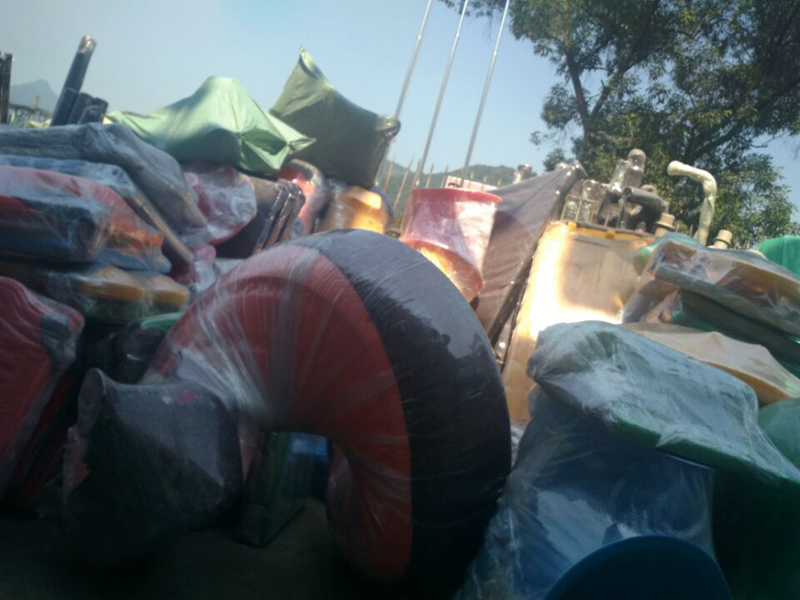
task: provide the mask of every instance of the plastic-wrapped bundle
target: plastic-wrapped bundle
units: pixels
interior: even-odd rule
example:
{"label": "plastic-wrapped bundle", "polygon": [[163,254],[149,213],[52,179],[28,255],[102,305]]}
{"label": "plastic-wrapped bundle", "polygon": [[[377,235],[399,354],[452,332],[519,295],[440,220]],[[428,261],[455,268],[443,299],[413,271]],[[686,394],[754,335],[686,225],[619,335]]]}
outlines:
{"label": "plastic-wrapped bundle", "polygon": [[0,131],[0,154],[7,154],[66,159],[79,159],[93,162],[114,164],[123,168],[155,205],[171,226],[179,230],[205,226],[205,219],[197,207],[193,192],[186,185],[179,164],[168,154],[143,142],[128,128],[120,124],[104,125],[92,123],[83,125],[43,128],[14,129],[8,128]]}
{"label": "plastic-wrapped bundle", "polygon": [[[781,600],[800,597],[800,499],[795,495],[781,494],[740,478],[726,478],[720,483],[715,510],[715,539],[721,564],[730,583],[734,600]],[[791,399],[760,409],[759,424],[769,439],[794,464],[800,468],[800,439],[797,434],[800,424],[800,399]]]}
{"label": "plastic-wrapped bundle", "polygon": [[208,221],[204,228],[186,234],[185,239],[191,242],[202,242],[215,245],[228,240],[239,232],[256,216],[257,210],[255,192],[251,179],[230,166],[197,163],[184,166],[184,176],[188,184],[197,194],[199,208]]}
{"label": "plastic-wrapped bundle", "polygon": [[714,331],[707,332],[682,326],[650,322],[625,324],[625,328],[728,372],[752,387],[758,398],[760,406],[787,399],[800,397],[800,380],[780,364],[764,346],[741,342]]}
{"label": "plastic-wrapped bundle", "polygon": [[305,201],[302,191],[297,185],[284,180],[272,181],[255,177],[249,177],[255,191],[258,210],[257,215],[239,233],[229,240],[217,246],[217,253],[220,257],[244,259],[249,257],[265,248],[288,238],[295,220]]}
{"label": "plastic-wrapped bundle", "polygon": [[190,383],[153,386],[128,386],[114,383],[96,369],[86,375],[80,394],[78,424],[71,431],[63,468],[63,518],[80,558],[97,566],[111,566],[123,560],[140,557],[178,533],[206,523],[232,505],[242,488],[242,463],[236,415],[211,392]]}
{"label": "plastic-wrapped bundle", "polygon": [[144,141],[170,154],[180,161],[201,161],[234,166],[241,170],[269,175],[278,171],[285,160],[312,144],[314,140],[304,136],[277,118],[264,112],[236,80],[222,77],[209,77],[192,95],[144,116],[114,111],[107,116],[110,120],[127,125]]}
{"label": "plastic-wrapped bundle", "polygon": [[653,253],[664,243],[671,241],[697,248],[704,248],[704,246],[692,238],[686,235],[680,233],[668,232],[640,249],[636,254],[634,260],[637,272],[640,274],[644,271]]}
{"label": "plastic-wrapped bundle", "polygon": [[146,196],[131,179],[124,169],[116,165],[90,162],[82,160],[60,159],[32,156],[0,155],[0,165],[27,167],[66,174],[96,182],[109,188],[123,198],[139,217],[160,232],[163,237],[163,251],[173,264],[186,264],[193,259],[191,252],[183,243]]}
{"label": "plastic-wrapped bundle", "polygon": [[118,383],[132,384],[138,382],[146,371],[158,347],[171,327],[177,322],[182,313],[167,313],[153,317],[149,317],[131,322],[121,331],[116,331],[97,341],[87,343],[84,352],[84,361],[88,367],[100,369]]}
{"label": "plastic-wrapped bundle", "polygon": [[0,249],[16,253],[60,260],[106,263],[129,269],[146,269],[167,272],[171,266],[161,252],[162,236],[138,217],[120,196],[105,186],[87,179],[31,168],[0,165],[0,221],[3,233],[0,237]]}
{"label": "plastic-wrapped bundle", "polygon": [[326,78],[305,49],[301,49],[299,60],[283,89],[280,97],[269,112],[298,131],[317,140],[299,154],[299,158],[309,161],[329,177],[336,177],[368,189],[374,185],[378,170],[391,140],[399,132],[400,124],[394,117],[378,115],[359,107],[342,96]]}
{"label": "plastic-wrapped bundle", "polygon": [[626,307],[627,320],[636,320],[636,315],[641,314],[640,304],[652,306],[658,303],[669,293],[679,288],[698,294],[740,315],[768,325],[794,336],[800,336],[800,280],[791,272],[753,253],[749,252],[700,248],[673,240],[669,240],[657,246],[637,286],[637,294],[650,303],[634,298],[631,310]]}
{"label": "plastic-wrapped bundle", "polygon": [[241,404],[246,420],[255,419],[267,431],[302,431],[326,436],[332,442],[333,454],[327,496],[329,519],[334,539],[349,561],[365,575],[382,582],[417,581],[429,586],[459,578],[479,543],[509,469],[510,431],[501,382],[488,342],[472,310],[453,286],[429,261],[396,240],[372,232],[350,231],[307,237],[280,245],[245,261],[194,302],[164,341],[142,383],[162,386],[179,381],[193,381],[231,403]]}
{"label": "plastic-wrapped bundle", "polygon": [[299,213],[299,217],[302,222],[304,236],[309,234],[314,230],[320,216],[325,212],[332,197],[331,188],[322,172],[314,166],[304,161],[294,159],[287,162],[277,174],[277,178],[294,182],[301,190],[306,200]]}
{"label": "plastic-wrapped bundle", "polygon": [[419,251],[444,272],[469,302],[481,291],[483,285],[482,270],[483,260],[491,233],[496,208],[501,199],[491,194],[457,189],[413,189],[401,233],[400,240]]}
{"label": "plastic-wrapped bundle", "polygon": [[84,324],[80,314],[68,307],[35,294],[16,281],[0,276],[0,399],[0,497],[11,477],[24,449],[44,410],[60,377],[75,359],[76,345]]}
{"label": "plastic-wrapped bundle", "polygon": [[607,323],[585,322],[555,325],[540,334],[536,350],[530,358],[529,371],[533,379],[547,394],[557,396],[563,403],[599,421],[618,435],[646,447],[654,447],[682,458],[755,479],[774,488],[800,493],[800,471],[771,444],[759,427],[757,420],[758,406],[755,394],[751,388],[727,373],[637,334]]}
{"label": "plastic-wrapped bundle", "polygon": [[391,219],[381,195],[357,186],[353,186],[336,191],[333,198],[317,231],[321,232],[339,229],[360,229],[384,233],[388,227]]}
{"label": "plastic-wrapped bundle", "polygon": [[200,293],[209,287],[216,281],[218,277],[213,267],[217,254],[215,247],[204,243],[197,243],[189,245],[195,259],[187,265],[183,265],[173,268],[169,275],[177,282],[188,287],[193,295]]}
{"label": "plastic-wrapped bundle", "polygon": [[729,599],[726,582],[714,559],[711,522],[711,505],[714,471],[620,439],[588,416],[564,404],[558,397],[536,390],[531,397],[531,420],[521,442],[517,460],[507,482],[496,513],[487,529],[483,544],[466,577],[457,600],[557,600],[571,598],[623,598],[627,600]]}
{"label": "plastic-wrapped bundle", "polygon": [[125,272],[112,266],[100,265],[77,266],[66,268],[48,264],[0,261],[0,275],[14,278],[42,294],[78,310],[87,318],[109,323],[125,323],[152,314],[176,310],[178,300],[183,304],[188,295],[188,290],[171,281],[165,286],[166,278],[157,274],[144,275]]}

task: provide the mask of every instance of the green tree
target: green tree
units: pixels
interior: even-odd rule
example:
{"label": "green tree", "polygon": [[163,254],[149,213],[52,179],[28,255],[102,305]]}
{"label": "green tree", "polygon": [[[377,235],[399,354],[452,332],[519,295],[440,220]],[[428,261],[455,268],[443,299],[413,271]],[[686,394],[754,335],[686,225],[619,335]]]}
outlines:
{"label": "green tree", "polygon": [[[514,36],[531,40],[535,54],[550,59],[562,79],[550,89],[541,112],[548,132],[533,134],[533,142],[570,133],[575,155],[595,179],[608,179],[616,162],[634,146],[648,153],[647,181],[657,186],[678,218],[696,227],[702,195],[699,187],[666,176],[666,165],[674,158],[712,172],[719,182],[718,214],[713,228],[733,228],[741,245],[793,230],[792,209],[780,177],[765,154],[757,152],[765,139],[800,134],[800,0],[515,0],[510,11]],[[505,0],[472,0],[473,13],[492,14],[502,9]]]}

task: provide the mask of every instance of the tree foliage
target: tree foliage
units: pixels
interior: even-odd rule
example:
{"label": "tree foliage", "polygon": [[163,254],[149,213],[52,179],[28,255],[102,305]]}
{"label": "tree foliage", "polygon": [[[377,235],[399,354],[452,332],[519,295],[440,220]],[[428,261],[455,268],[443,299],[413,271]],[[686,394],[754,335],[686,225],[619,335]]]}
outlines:
{"label": "tree foliage", "polygon": [[[732,228],[742,245],[791,230],[792,205],[788,202],[786,189],[767,155],[757,152],[766,138],[800,135],[800,0],[515,0],[511,7],[511,30],[516,37],[531,40],[534,52],[552,61],[561,80],[549,90],[541,112],[550,136],[572,135],[573,152],[595,179],[608,179],[617,160],[635,146],[648,153],[647,181],[656,185],[680,220],[696,225],[702,194],[698,185],[675,180],[666,175],[666,165],[674,159],[708,170],[717,177],[720,191],[714,228]],[[471,0],[472,13],[489,14],[502,10],[505,0]],[[534,142],[543,138],[542,134],[533,134]]]}

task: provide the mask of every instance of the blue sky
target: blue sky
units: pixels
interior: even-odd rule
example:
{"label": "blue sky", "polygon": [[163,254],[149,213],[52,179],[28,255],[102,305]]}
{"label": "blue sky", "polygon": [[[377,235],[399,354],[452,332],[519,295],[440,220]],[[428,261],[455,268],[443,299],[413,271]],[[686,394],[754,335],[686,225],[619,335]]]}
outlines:
{"label": "blue sky", "polygon": [[[332,83],[352,101],[379,113],[393,113],[427,0],[113,0],[2,0],[3,19],[0,23],[0,50],[15,53],[12,83],[24,83],[43,78],[58,93],[81,35],[90,34],[99,41],[84,87],[86,91],[109,100],[111,108],[146,112],[191,94],[210,75],[238,78],[263,108],[268,108],[277,98],[296,61],[299,47],[304,45]],[[545,129],[539,117],[543,99],[556,77],[551,63],[534,55],[530,44],[505,33],[472,162],[513,166],[526,161],[540,171],[542,160],[552,146],[536,147],[529,142],[530,132]],[[447,165],[452,169],[463,163],[499,20],[470,18],[465,24],[429,158],[439,171]],[[392,149],[393,158],[405,164],[421,154],[459,14],[436,0],[401,119],[402,129]],[[795,143],[778,141],[767,148],[792,189],[791,198],[800,207],[800,170],[793,168]]]}

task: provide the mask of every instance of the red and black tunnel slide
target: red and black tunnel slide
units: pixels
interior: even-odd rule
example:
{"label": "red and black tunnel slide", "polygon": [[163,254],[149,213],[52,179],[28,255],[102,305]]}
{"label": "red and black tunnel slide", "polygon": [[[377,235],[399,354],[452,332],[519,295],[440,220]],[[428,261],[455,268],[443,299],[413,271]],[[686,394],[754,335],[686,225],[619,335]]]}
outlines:
{"label": "red and black tunnel slide", "polygon": [[330,530],[349,562],[369,578],[386,583],[437,582],[460,577],[482,539],[511,463],[509,421],[500,375],[479,322],[459,292],[441,272],[417,252],[388,237],[365,231],[348,231],[303,238],[260,253],[233,270],[196,301],[174,327],[158,351],[142,383],[159,385],[189,382],[203,386],[237,410],[242,420],[266,429],[309,432],[326,436],[334,447],[327,497]]}

